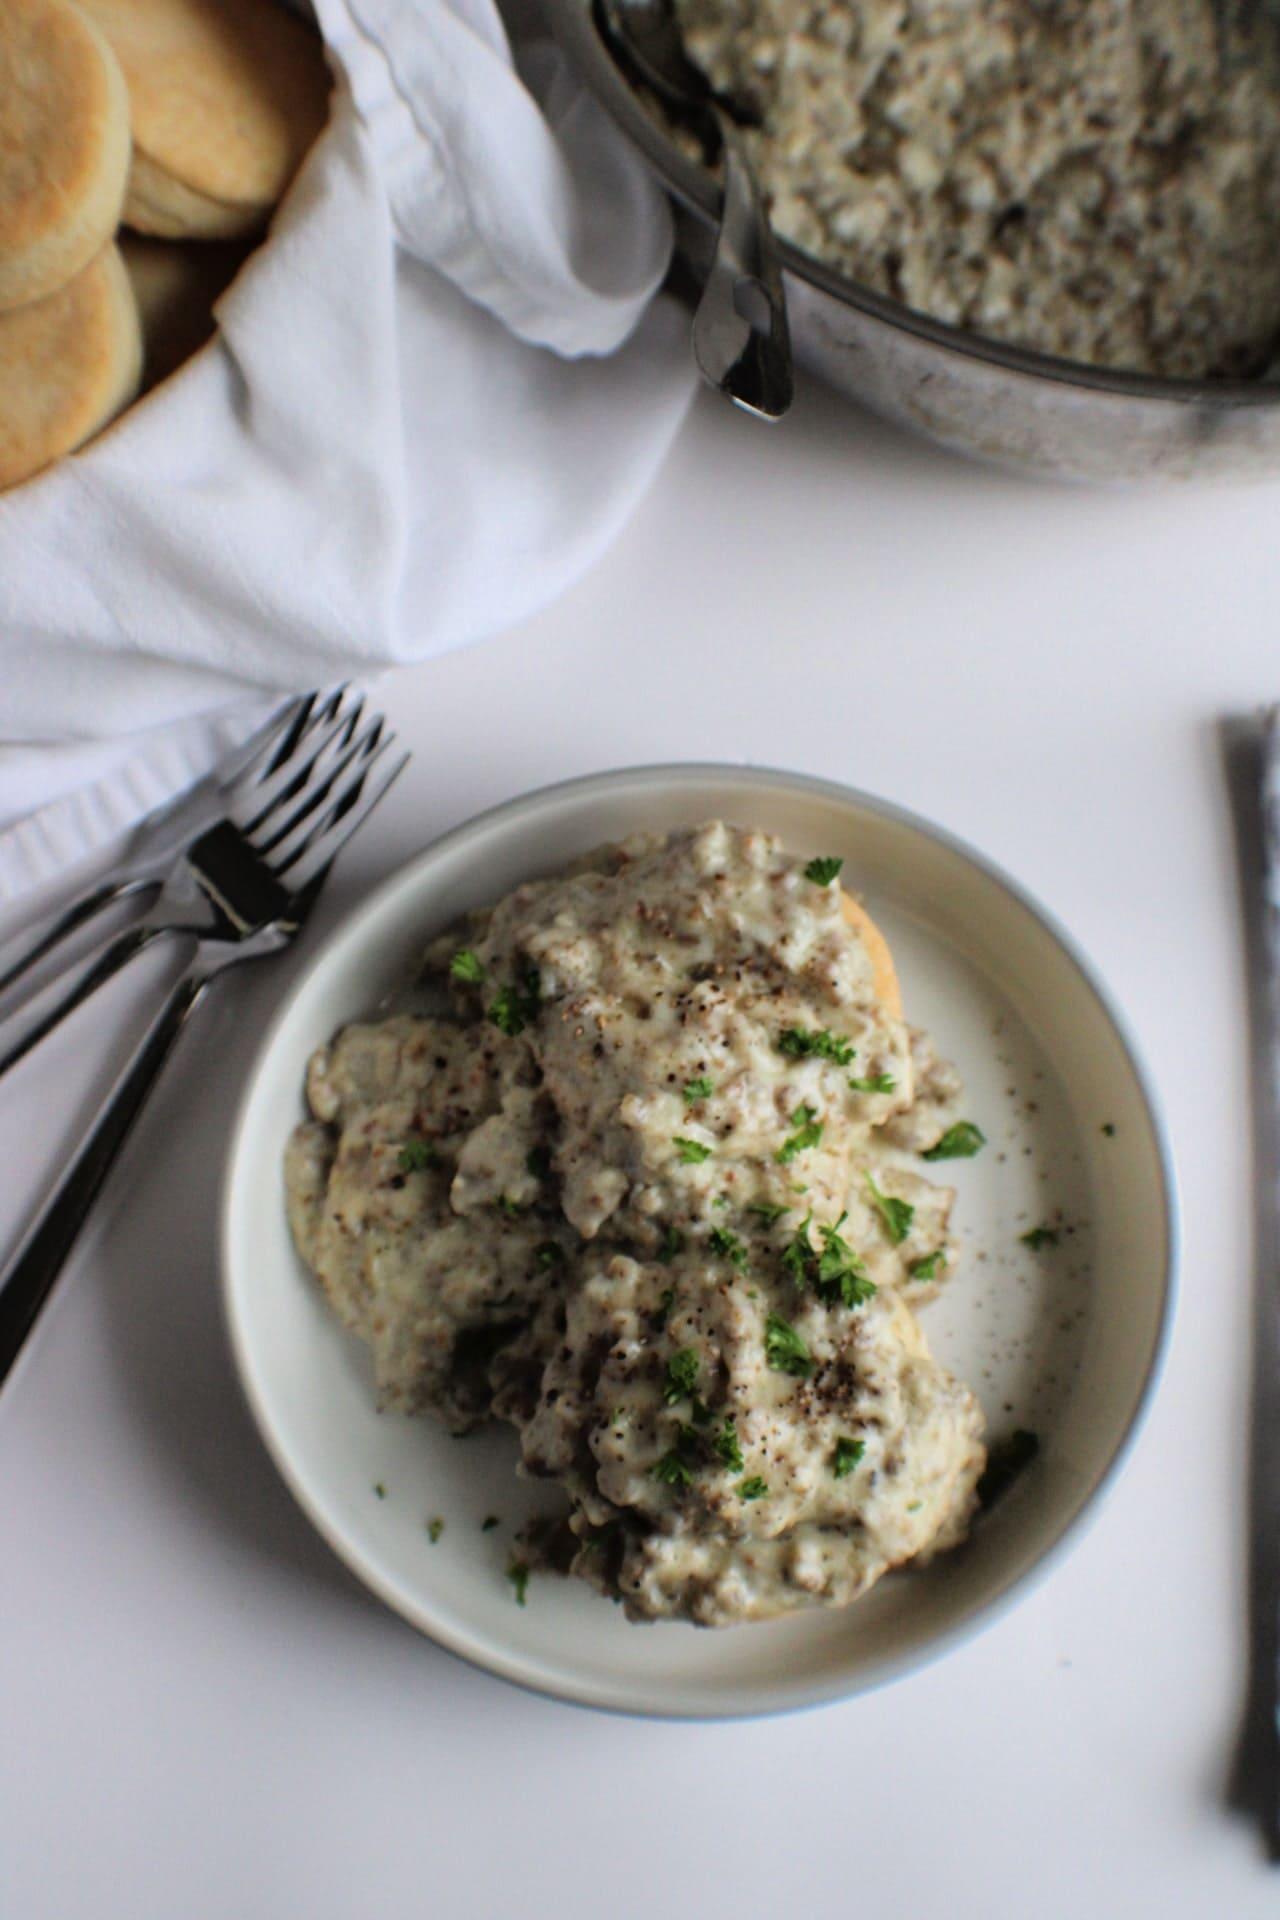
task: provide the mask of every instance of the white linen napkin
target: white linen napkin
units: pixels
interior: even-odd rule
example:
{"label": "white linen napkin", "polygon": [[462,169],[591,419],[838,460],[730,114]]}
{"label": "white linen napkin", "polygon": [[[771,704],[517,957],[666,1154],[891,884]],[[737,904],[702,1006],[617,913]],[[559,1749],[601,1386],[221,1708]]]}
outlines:
{"label": "white linen napkin", "polygon": [[492,0],[316,0],[336,79],[332,116],[259,250],[218,305],[219,337],[87,450],[0,499],[0,801],[0,901],[110,840],[141,812],[196,776],[272,690],[314,685],[424,657],[502,629],[546,603],[589,565],[626,519],[669,447],[694,387],[683,327],[673,307],[652,299],[670,254],[668,211],[646,174],[546,40],[508,34]]}

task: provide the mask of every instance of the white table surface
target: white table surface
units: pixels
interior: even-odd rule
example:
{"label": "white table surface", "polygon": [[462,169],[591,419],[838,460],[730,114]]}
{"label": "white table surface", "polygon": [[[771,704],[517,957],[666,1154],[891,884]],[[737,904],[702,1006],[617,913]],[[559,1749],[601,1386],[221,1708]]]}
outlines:
{"label": "white table surface", "polygon": [[[786,427],[770,432],[701,400],[646,506],[604,563],[563,602],[518,633],[399,676],[385,691],[413,767],[330,889],[323,926],[405,856],[479,807],[573,772],[671,757],[754,760],[850,780],[942,821],[1004,864],[1069,923],[1127,1008],[1163,1092],[1183,1175],[1186,1239],[1182,1301],[1166,1377],[1134,1458],[1093,1529],[1049,1581],[969,1645],[881,1693],[788,1720],[716,1726],[628,1722],[535,1699],[452,1660],[368,1599],[296,1512],[255,1435],[233,1379],[217,1296],[214,1220],[226,1126],[259,1034],[301,954],[232,986],[153,1105],[31,1351],[0,1402],[0,1913],[4,1920],[254,1920],[428,1913],[454,1920],[855,1912],[865,1920],[953,1913],[965,1920],[1194,1920],[1276,1914],[1280,1888],[1251,1826],[1227,1805],[1246,1679],[1244,1506],[1251,1266],[1243,992],[1230,833],[1214,732],[1217,716],[1279,696],[1280,488],[1104,495],[1013,482],[932,453],[811,389]],[[83,1021],[0,1102],[8,1220],[65,1133],[76,1074],[94,1075],[127,1007],[115,1002]]]}

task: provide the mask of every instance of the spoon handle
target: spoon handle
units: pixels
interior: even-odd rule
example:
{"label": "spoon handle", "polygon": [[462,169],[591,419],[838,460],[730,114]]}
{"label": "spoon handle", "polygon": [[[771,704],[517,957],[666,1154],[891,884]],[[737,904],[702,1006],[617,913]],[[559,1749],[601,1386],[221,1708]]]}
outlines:
{"label": "spoon handle", "polygon": [[787,411],[793,396],[793,368],[782,278],[768,215],[739,131],[725,113],[717,112],[725,172],[723,211],[711,266],[694,315],[691,333],[695,358],[704,378],[744,410],[774,421]]}

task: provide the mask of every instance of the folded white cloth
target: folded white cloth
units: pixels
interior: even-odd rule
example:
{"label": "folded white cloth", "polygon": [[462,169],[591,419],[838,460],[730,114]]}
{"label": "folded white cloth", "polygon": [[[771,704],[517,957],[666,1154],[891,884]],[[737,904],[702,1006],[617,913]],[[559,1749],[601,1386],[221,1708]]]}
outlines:
{"label": "folded white cloth", "polygon": [[110,838],[141,810],[196,775],[267,689],[308,686],[424,657],[497,631],[549,601],[599,554],[646,488],[680,423],[694,385],[679,315],[654,296],[670,252],[668,211],[639,164],[545,40],[511,41],[492,0],[316,0],[336,79],[332,117],[259,250],[219,304],[219,337],[87,450],[0,500],[0,742],[0,901]]}

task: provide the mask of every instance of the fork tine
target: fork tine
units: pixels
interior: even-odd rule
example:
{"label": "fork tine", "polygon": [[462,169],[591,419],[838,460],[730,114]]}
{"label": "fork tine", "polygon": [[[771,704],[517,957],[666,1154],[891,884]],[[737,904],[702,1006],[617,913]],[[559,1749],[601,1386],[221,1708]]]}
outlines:
{"label": "fork tine", "polygon": [[277,706],[232,755],[222,761],[217,770],[224,793],[254,779],[256,769],[265,767],[268,772],[292,751],[296,743],[296,734],[316,697],[315,693],[291,697]]}
{"label": "fork tine", "polygon": [[318,764],[298,800],[297,808],[288,819],[279,820],[283,809],[277,808],[257,832],[247,837],[261,855],[271,855],[273,865],[281,866],[305,847],[314,829],[318,815],[336,795],[339,782],[355,762],[368,760],[381,738],[385,722],[383,716],[377,715],[362,731],[351,738],[339,739],[332,744],[323,767]]}
{"label": "fork tine", "polygon": [[380,802],[409,761],[411,755],[406,751],[391,763],[384,762],[375,774],[375,766],[394,742],[395,735],[389,735],[373,752],[366,763],[320,823],[311,841],[283,877],[291,893],[298,894],[322,878],[332,860]]}
{"label": "fork tine", "polygon": [[357,694],[350,705],[345,705],[346,690],[342,688],[326,699],[299,736],[292,752],[259,781],[241,783],[228,798],[228,814],[243,834],[253,833],[272,811],[294,799],[309,783],[316,763],[329,745],[357,721],[364,705],[364,694]]}

